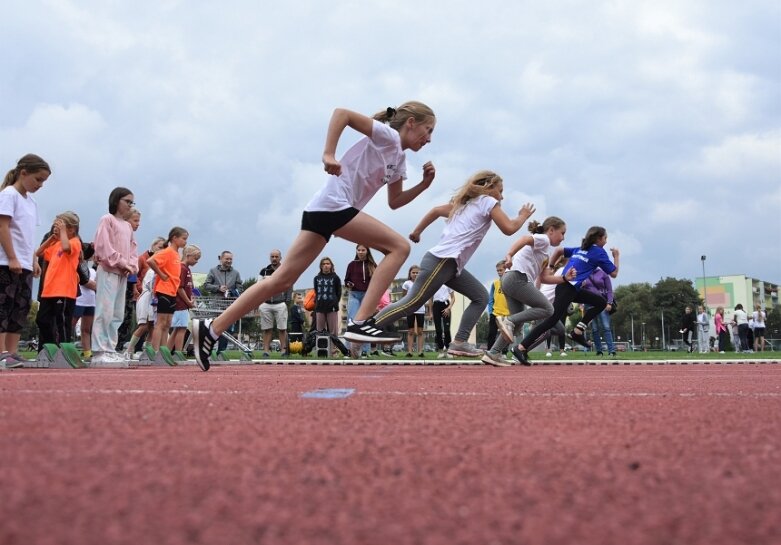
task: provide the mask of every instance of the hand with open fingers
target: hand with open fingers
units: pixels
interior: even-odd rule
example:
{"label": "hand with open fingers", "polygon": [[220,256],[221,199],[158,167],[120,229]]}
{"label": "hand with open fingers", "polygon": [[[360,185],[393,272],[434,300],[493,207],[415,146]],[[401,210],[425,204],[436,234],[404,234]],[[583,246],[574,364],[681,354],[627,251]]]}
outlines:
{"label": "hand with open fingers", "polygon": [[322,159],[324,166],[324,170],[329,174],[337,176],[341,175],[341,165],[337,159],[331,154],[324,154]]}
{"label": "hand with open fingers", "polygon": [[532,203],[525,203],[519,211],[519,216],[525,217],[524,221],[533,215],[536,209]]}

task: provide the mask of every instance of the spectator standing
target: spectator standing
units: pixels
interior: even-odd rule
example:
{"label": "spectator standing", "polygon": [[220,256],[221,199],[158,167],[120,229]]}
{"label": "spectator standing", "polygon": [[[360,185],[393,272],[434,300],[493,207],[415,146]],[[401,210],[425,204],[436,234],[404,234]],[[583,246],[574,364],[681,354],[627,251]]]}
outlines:
{"label": "spectator standing", "polygon": [[189,235],[188,231],[181,227],[173,227],[169,233],[167,247],[149,258],[147,262],[150,268],[155,272],[156,278],[154,289],[154,294],[157,299],[157,315],[154,329],[151,336],[151,344],[153,349],[156,353],[161,346],[166,344],[174,313],[176,309],[176,299],[181,279],[181,263],[180,250],[186,246]]}
{"label": "spectator standing", "polygon": [[37,203],[31,195],[39,190],[51,174],[51,170],[47,162],[37,155],[28,154],[19,159],[15,168],[8,171],[0,188],[0,367],[21,367],[25,361],[18,353],[20,333],[25,326],[32,301],[32,278],[40,275],[40,266],[34,258],[35,230],[39,223]]}
{"label": "spectator standing", "polygon": [[137,281],[135,285],[136,291],[135,301],[137,301],[143,291],[143,280],[149,268],[147,261],[152,255],[166,246],[166,239],[163,237],[156,237],[151,244],[148,250],[141,253],[138,257],[138,264]]}
{"label": "spectator standing", "polygon": [[[604,338],[610,356],[615,356],[616,354],[612,332],[612,322],[610,313],[614,299],[611,277],[600,268],[598,268],[583,282],[582,289],[601,295],[607,302],[605,309],[601,312],[592,320],[591,325],[594,348],[597,355],[603,355],[602,344]],[[587,304],[586,309],[591,308]]]}
{"label": "spectator standing", "polygon": [[451,342],[451,324],[452,308],[455,301],[455,293],[453,289],[446,285],[442,285],[435,293],[432,297],[432,319],[434,323],[435,331],[435,340],[438,352],[438,359],[446,359],[450,357],[447,350]]}
{"label": "spectator standing", "polygon": [[[366,246],[361,244],[357,244],[355,256],[354,260],[349,263],[344,278],[344,285],[350,290],[348,295],[347,310],[348,323],[353,320],[359,309],[366,293],[372,276],[377,266],[370,249]],[[370,346],[369,343],[360,344],[360,356],[367,357]]]}
{"label": "spectator standing", "polygon": [[[227,299],[238,297],[242,290],[242,282],[239,271],[233,268],[233,253],[226,250],[219,255],[219,264],[208,272],[203,288],[209,294],[223,297]],[[217,355],[226,350],[228,342],[225,337],[221,336],[217,341]],[[235,324],[231,324],[226,331],[232,334],[235,330]]]}
{"label": "spectator standing", "polygon": [[495,343],[498,331],[498,318],[507,318],[510,314],[508,304],[502,288],[502,279],[507,269],[504,259],[496,263],[496,271],[498,278],[493,281],[489,293],[489,301],[487,309],[489,317],[488,326],[487,347],[490,349]]}
{"label": "spectator standing", "polygon": [[[278,329],[280,346],[284,357],[287,353],[287,338],[288,306],[292,298],[292,287],[287,290],[274,294],[260,306],[261,322],[261,328],[264,345],[263,357],[268,357],[271,350],[271,344],[274,326]],[[271,276],[281,265],[281,251],[277,249],[271,251],[269,257],[271,263],[260,271],[261,281]]]}
{"label": "spectator standing", "polygon": [[[132,326],[133,316],[137,294],[136,287],[138,283],[138,272],[127,275],[124,316],[121,324],[118,329],[118,340],[116,348],[116,352],[121,352],[125,344],[131,337],[130,330]],[[131,208],[126,218],[135,233],[140,226],[141,214],[139,210],[135,208]]]}
{"label": "spectator standing", "polygon": [[195,306],[195,302],[193,296],[193,282],[191,268],[197,264],[201,256],[201,251],[199,247],[195,245],[186,245],[182,252],[182,261],[180,265],[180,279],[176,297],[175,308],[171,324],[172,332],[168,340],[168,348],[172,351],[176,350],[182,351],[189,320],[189,310]]}
{"label": "spectator standing", "polygon": [[727,326],[724,320],[724,307],[718,306],[714,318],[715,331],[718,338],[718,349],[719,353],[725,353],[728,336]]}
{"label": "spectator standing", "polygon": [[[747,314],[744,309],[742,304],[737,304],[734,313],[734,322],[737,327],[738,338],[740,346],[740,350],[744,353],[748,353],[753,352],[748,342],[748,333],[749,327]],[[736,351],[738,351],[738,347],[736,344]]]}
{"label": "spectator standing", "polygon": [[335,272],[332,260],[328,257],[323,257],[319,263],[320,273],[314,277],[313,288],[315,292],[315,328],[318,332],[324,330],[333,335],[339,335],[339,307],[342,295],[342,287],[341,280]]}
{"label": "spectator standing", "polygon": [[303,306],[303,296],[299,293],[294,293],[290,310],[290,319],[288,341],[287,349],[289,354],[290,350],[289,342],[299,341],[303,342],[304,336],[304,332],[306,321],[305,312]]}
{"label": "spectator standing", "polygon": [[697,323],[697,330],[699,350],[699,354],[704,354],[709,352],[709,345],[708,347],[709,339],[709,317],[703,305],[698,306]]}
{"label": "spectator standing", "polygon": [[[413,357],[413,349],[416,349],[420,358],[426,357],[423,350],[423,328],[425,319],[426,307],[425,303],[411,313],[407,315],[407,324],[408,328],[407,339],[407,344],[408,350],[406,357]],[[420,272],[420,266],[414,265],[409,269],[408,278],[402,285],[403,297],[406,297],[413,287],[414,283]]]}
{"label": "spectator standing", "polygon": [[71,326],[72,314],[66,311],[74,306],[78,292],[78,274],[77,270],[82,250],[81,241],[78,236],[79,218],[74,212],[68,211],[58,215],[54,222],[52,233],[36,251],[36,256],[42,256],[47,263],[47,272],[41,293],[39,309],[36,318],[40,339],[39,350],[43,350],[45,344],[59,344],[71,341]]}
{"label": "spectator standing", "polygon": [[140,341],[145,338],[150,339],[153,331],[156,318],[157,301],[154,297],[154,286],[156,277],[155,272],[147,266],[147,270],[140,283],[142,287],[142,291],[136,303],[136,311],[137,325],[136,329],[132,335],[126,351],[123,356],[127,360],[132,360],[136,357],[134,355]]}
{"label": "spectator standing", "polygon": [[761,305],[757,304],[756,309],[753,313],[754,325],[755,326],[754,333],[754,351],[765,351],[766,312],[761,307]]}
{"label": "spectator standing", "polygon": [[692,342],[694,333],[696,332],[697,322],[691,306],[687,305],[682,319],[681,328],[679,331],[682,335],[684,344],[686,344],[688,348],[687,352],[691,353],[694,349],[694,346]]}
{"label": "spectator standing", "polygon": [[95,250],[95,258],[98,264],[96,279],[96,305],[92,336],[93,364],[125,363],[124,357],[117,353],[118,329],[124,317],[126,285],[126,276],[137,273],[138,262],[137,247],[132,227],[125,219],[135,203],[133,194],[128,188],[116,187],[111,192],[108,199],[109,213],[100,218],[94,240]]}
{"label": "spectator standing", "polygon": [[94,318],[95,306],[96,271],[94,266],[91,265],[94,254],[94,247],[92,243],[86,243],[82,245],[82,258],[78,266],[82,271],[79,276],[85,273],[88,281],[79,286],[80,292],[76,299],[72,323],[73,329],[79,322],[82,350],[82,358],[89,362],[92,358],[91,342],[92,326]]}

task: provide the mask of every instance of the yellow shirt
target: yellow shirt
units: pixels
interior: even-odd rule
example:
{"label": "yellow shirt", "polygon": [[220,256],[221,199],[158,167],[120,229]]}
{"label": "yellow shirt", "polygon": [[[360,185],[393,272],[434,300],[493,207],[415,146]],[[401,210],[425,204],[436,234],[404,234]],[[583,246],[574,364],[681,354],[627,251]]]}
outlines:
{"label": "yellow shirt", "polygon": [[506,299],[501,288],[501,279],[496,279],[493,283],[493,315],[498,316],[509,316],[510,314]]}

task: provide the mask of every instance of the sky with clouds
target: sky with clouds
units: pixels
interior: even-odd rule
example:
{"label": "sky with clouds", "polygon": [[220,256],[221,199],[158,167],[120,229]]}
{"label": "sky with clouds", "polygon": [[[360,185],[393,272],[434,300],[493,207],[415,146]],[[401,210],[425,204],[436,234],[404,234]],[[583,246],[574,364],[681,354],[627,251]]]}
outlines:
{"label": "sky with clouds", "polygon": [[[8,170],[28,151],[48,159],[54,174],[37,195],[42,221],[39,237],[57,213],[71,208],[82,216],[82,238],[90,241],[113,186],[129,187],[143,215],[137,237],[141,248],[179,224],[205,252],[197,272],[215,266],[220,250],[231,249],[243,278],[255,276],[275,247],[284,252],[299,230],[301,209],[325,180],[321,158],[327,124],[335,106],[370,114],[413,98],[429,104],[438,116],[432,142],[417,153],[407,152],[409,183],[419,182],[422,164],[431,160],[438,170],[433,186],[408,206],[392,212],[382,191],[365,210],[406,236],[429,207],[444,203],[472,172],[488,167],[505,178],[504,208],[512,215],[528,200],[537,206],[536,219],[556,214],[568,222],[566,245],[576,246],[590,225],[606,226],[610,245],[621,249],[621,269],[616,285],[702,276],[701,255],[707,255],[707,275],[741,274],[774,282],[781,282],[781,4],[774,0],[714,1],[531,1],[397,0],[263,2],[234,0],[219,2],[164,0],[118,1],[6,0],[0,22],[0,167]],[[513,241],[493,228],[467,267],[486,283],[495,276],[494,265]],[[341,276],[354,253],[354,245],[337,238],[325,250]],[[442,224],[434,223],[415,246],[402,274],[439,240]],[[359,137],[348,128],[340,141],[339,155]],[[318,269],[313,265],[295,286],[307,288]]]}

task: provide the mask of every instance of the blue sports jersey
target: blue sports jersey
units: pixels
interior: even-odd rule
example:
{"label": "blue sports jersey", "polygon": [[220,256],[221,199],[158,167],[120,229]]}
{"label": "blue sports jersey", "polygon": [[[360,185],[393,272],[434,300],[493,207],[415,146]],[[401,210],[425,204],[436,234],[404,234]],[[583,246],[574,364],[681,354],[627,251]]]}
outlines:
{"label": "blue sports jersey", "polygon": [[582,250],[578,247],[568,248],[564,248],[564,256],[570,258],[563,271],[564,276],[571,268],[575,268],[577,277],[569,282],[577,288],[580,289],[582,282],[588,278],[596,268],[601,268],[605,273],[609,274],[613,272],[616,268],[604,248],[594,244],[586,250]]}

